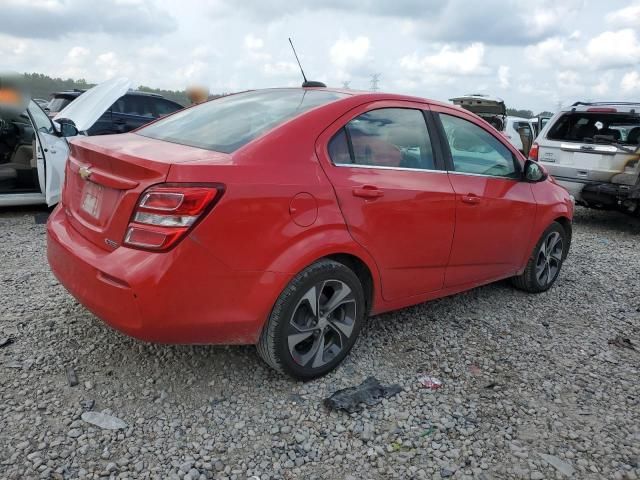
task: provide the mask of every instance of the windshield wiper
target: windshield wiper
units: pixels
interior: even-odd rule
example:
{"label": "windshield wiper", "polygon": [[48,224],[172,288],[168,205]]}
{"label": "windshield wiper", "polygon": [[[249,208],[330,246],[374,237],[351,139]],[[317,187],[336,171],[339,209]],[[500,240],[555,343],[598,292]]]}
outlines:
{"label": "windshield wiper", "polygon": [[633,154],[638,153],[639,147],[632,148],[628,146],[622,144],[616,140],[609,136],[603,135],[594,135],[593,138],[585,138],[585,140],[590,140],[590,142],[595,144],[600,143],[604,143],[615,146],[619,149],[627,153]]}

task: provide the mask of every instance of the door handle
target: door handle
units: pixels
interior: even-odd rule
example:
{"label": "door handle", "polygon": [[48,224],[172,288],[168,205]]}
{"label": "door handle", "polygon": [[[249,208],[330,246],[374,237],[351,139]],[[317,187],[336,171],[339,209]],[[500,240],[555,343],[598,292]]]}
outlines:
{"label": "door handle", "polygon": [[354,196],[363,198],[368,199],[373,199],[381,197],[385,194],[383,191],[378,189],[376,186],[370,185],[364,185],[361,187],[357,187],[353,188],[352,192]]}
{"label": "door handle", "polygon": [[474,194],[468,194],[466,195],[462,195],[461,198],[462,202],[474,205],[477,204],[481,203],[481,198]]}

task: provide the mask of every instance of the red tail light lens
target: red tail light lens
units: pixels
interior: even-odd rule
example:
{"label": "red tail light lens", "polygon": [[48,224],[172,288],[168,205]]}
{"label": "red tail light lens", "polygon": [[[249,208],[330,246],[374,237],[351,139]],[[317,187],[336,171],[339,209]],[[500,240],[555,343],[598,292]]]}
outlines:
{"label": "red tail light lens", "polygon": [[165,251],[175,246],[218,201],[224,190],[222,185],[165,184],[151,187],[142,194],[134,211],[126,232],[123,245],[133,248],[156,251]]}
{"label": "red tail light lens", "polygon": [[531,160],[538,161],[539,151],[539,146],[537,143],[533,143],[531,147],[529,152],[528,157]]}

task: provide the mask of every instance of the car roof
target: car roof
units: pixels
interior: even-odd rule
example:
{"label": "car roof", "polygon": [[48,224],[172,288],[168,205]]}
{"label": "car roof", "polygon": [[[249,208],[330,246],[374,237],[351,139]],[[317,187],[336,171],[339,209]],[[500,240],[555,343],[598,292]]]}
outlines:
{"label": "car roof", "polygon": [[[640,102],[609,101],[587,102],[577,101],[569,107],[562,108],[562,112],[586,112],[591,111],[598,112],[596,109],[613,108],[620,113],[640,113]],[[600,113],[607,113],[605,110]]]}
{"label": "car roof", "polygon": [[[87,91],[86,89],[75,89],[73,90],[63,91],[52,93],[51,96],[71,96],[76,97]],[[147,92],[135,90],[129,90],[125,95],[140,96],[147,96],[157,98],[165,98],[160,94],[151,92]]]}
{"label": "car roof", "polygon": [[[361,99],[372,102],[377,101],[391,100],[404,101],[437,105],[449,108],[459,108],[451,104],[426,98],[402,94],[381,92],[375,92],[363,90],[356,90],[335,88],[323,87],[313,87],[309,88],[295,87],[285,87],[283,88],[260,89],[263,90],[313,90],[339,93],[349,97]],[[338,102],[345,99],[339,99],[334,102]]]}

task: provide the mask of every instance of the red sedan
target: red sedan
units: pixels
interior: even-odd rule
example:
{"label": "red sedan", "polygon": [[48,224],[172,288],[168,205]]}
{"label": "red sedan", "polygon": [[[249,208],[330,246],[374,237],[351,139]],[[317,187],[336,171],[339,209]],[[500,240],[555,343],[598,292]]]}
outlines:
{"label": "red sedan", "polygon": [[536,162],[528,161],[481,118],[457,107],[418,98],[380,93],[360,93],[318,88],[251,91],[225,97],[181,111],[129,134],[77,139],[72,142],[62,200],[48,222],[48,260],[59,281],[84,305],[113,328],[145,341],[196,344],[256,344],[260,356],[275,369],[305,380],[324,374],[336,367],[350,351],[367,316],[445,296],[510,277],[516,287],[531,292],[547,291],[557,278],[571,242],[572,199]]}

